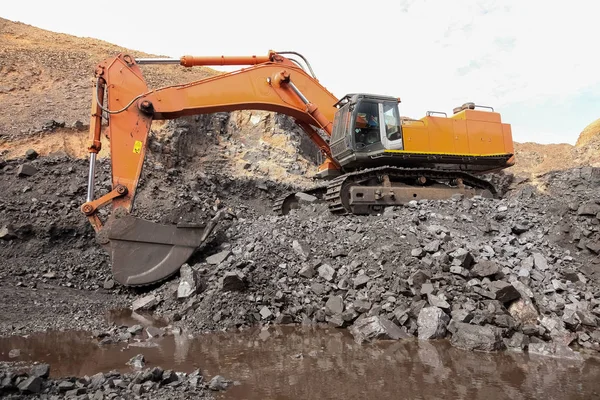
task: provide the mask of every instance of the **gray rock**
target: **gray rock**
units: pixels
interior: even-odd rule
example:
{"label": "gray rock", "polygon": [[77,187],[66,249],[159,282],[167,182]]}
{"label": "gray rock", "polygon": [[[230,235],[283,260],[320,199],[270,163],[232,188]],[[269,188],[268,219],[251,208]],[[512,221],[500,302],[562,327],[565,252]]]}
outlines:
{"label": "gray rock", "polygon": [[597,327],[598,325],[597,319],[595,315],[591,312],[587,310],[577,310],[575,313],[581,323],[582,324],[586,326],[593,327]]}
{"label": "gray rock", "polygon": [[291,315],[283,313],[281,313],[276,317],[275,322],[277,324],[284,325],[288,324],[292,324],[294,321],[293,322],[293,318]]}
{"label": "gray rock", "polygon": [[328,314],[328,315],[332,315],[341,314],[344,310],[344,305],[343,300],[341,296],[330,296],[325,305],[326,310]]}
{"label": "gray rock", "polygon": [[515,319],[515,321],[521,325],[536,325],[538,322],[539,314],[536,308],[533,304],[530,299],[526,298],[520,298],[509,305],[508,310],[509,314]]}
{"label": "gray rock", "polygon": [[354,338],[357,343],[371,342],[377,340],[396,340],[410,337],[410,335],[403,329],[399,327],[385,317],[377,316],[372,316],[357,320],[349,329]]}
{"label": "gray rock", "polygon": [[521,282],[517,280],[514,281],[510,283],[519,291],[519,292],[523,298],[533,298],[534,296],[533,291],[528,286]]}
{"label": "gray rock", "polygon": [[94,390],[99,388],[105,383],[106,379],[103,373],[100,372],[90,377],[90,384],[88,385],[90,389]]}
{"label": "gray rock", "polygon": [[161,381],[162,384],[164,385],[179,381],[179,378],[177,374],[177,373],[172,370],[164,370],[162,374]]}
{"label": "gray rock", "polygon": [[110,290],[114,288],[115,286],[115,281],[112,279],[108,278],[108,280],[107,278],[103,284],[103,288],[107,290]]}
{"label": "gray rock", "polygon": [[75,389],[75,384],[76,383],[66,380],[59,382],[58,387],[59,391],[63,393],[71,390]]}
{"label": "gray rock", "polygon": [[408,280],[409,285],[413,286],[417,289],[420,289],[422,285],[430,279],[430,275],[427,273],[421,270],[417,270],[416,272],[412,274],[410,278]]}
{"label": "gray rock", "polygon": [[308,279],[313,278],[316,272],[312,265],[305,265],[300,269],[299,274],[301,276]]}
{"label": "gray rock", "polygon": [[504,281],[492,281],[488,286],[489,291],[493,294],[493,298],[503,303],[507,303],[513,300],[520,298],[520,294],[518,290],[513,286],[509,283]]}
{"label": "gray rock", "polygon": [[554,342],[563,344],[567,346],[576,338],[576,334],[571,332],[565,328],[565,323],[559,316],[545,316],[541,318],[540,324],[548,331],[550,336]]}
{"label": "gray rock", "polygon": [[299,192],[294,195],[300,204],[304,203],[305,204],[311,204],[317,202],[317,197],[301,192]]}
{"label": "gray rock", "polygon": [[36,168],[31,165],[27,164],[21,164],[17,169],[17,176],[22,177],[32,176],[36,174],[38,171]]}
{"label": "gray rock", "polygon": [[231,381],[226,379],[222,376],[220,375],[216,375],[210,380],[208,384],[208,388],[213,391],[222,391],[227,389],[232,382]]}
{"label": "gray rock", "polygon": [[424,250],[421,248],[416,248],[411,250],[411,256],[419,258],[424,256],[425,254]]}
{"label": "gray rock", "polygon": [[570,360],[579,361],[583,361],[583,356],[579,353],[574,351],[566,345],[561,343],[553,342],[546,342],[544,343],[530,343],[528,347],[528,353],[531,354],[546,356],[554,358],[566,359]]}
{"label": "gray rock", "polygon": [[437,240],[433,240],[425,245],[423,250],[429,253],[433,253],[437,252],[440,248],[441,244],[441,241]]}
{"label": "gray rock", "polygon": [[335,315],[327,316],[326,321],[332,326],[336,328],[342,328],[345,324],[346,322],[341,314],[337,314]]}
{"label": "gray rock", "polygon": [[302,259],[307,260],[310,254],[310,247],[306,243],[296,240],[295,239],[292,243],[292,248],[296,255]]}
{"label": "gray rock", "polygon": [[138,324],[139,325],[134,325],[128,328],[127,331],[128,332],[133,335],[135,335],[143,331],[143,327],[142,326]]}
{"label": "gray rock", "polygon": [[467,310],[463,309],[458,309],[460,310],[453,310],[451,313],[451,317],[453,321],[458,322],[463,322],[467,323],[471,321],[473,318],[473,313],[472,313]]}
{"label": "gray rock", "polygon": [[533,253],[534,266],[539,270],[542,271],[546,271],[549,267],[546,258],[540,253]]}
{"label": "gray rock", "polygon": [[32,367],[29,374],[31,376],[47,379],[49,377],[50,373],[50,365],[48,364],[39,364]]}
{"label": "gray rock", "polygon": [[5,392],[6,390],[10,390],[13,388],[14,378],[15,380],[15,375],[12,371],[8,371],[4,374],[0,374],[0,394],[4,388]]}
{"label": "gray rock", "polygon": [[552,286],[555,291],[566,291],[567,289],[566,285],[564,283],[557,279],[553,279],[551,282]]}
{"label": "gray rock", "polygon": [[504,349],[505,345],[502,338],[502,332],[499,328],[489,325],[479,326],[481,325],[473,325],[465,323],[455,322],[453,325],[454,332],[450,341],[452,345],[458,348],[475,351],[491,352]]}
{"label": "gray rock", "polygon": [[17,358],[20,357],[21,353],[21,350],[19,349],[13,349],[8,352],[9,359]]}
{"label": "gray rock", "polygon": [[267,306],[263,306],[259,313],[260,313],[262,319],[267,319],[271,317],[273,315],[271,311]]}
{"label": "gray rock", "polygon": [[148,326],[146,329],[146,333],[147,333],[149,337],[153,338],[157,337],[161,337],[165,335],[165,331],[163,329],[156,327],[152,326]]}
{"label": "gray rock", "polygon": [[17,238],[17,234],[16,234],[13,226],[9,224],[10,225],[6,225],[1,228],[0,229],[0,239],[5,240],[12,240]]}
{"label": "gray rock", "polygon": [[159,302],[159,300],[156,296],[152,295],[148,295],[141,298],[135,300],[132,304],[132,311],[147,311],[151,310],[157,306]]}
{"label": "gray rock", "polygon": [[450,257],[452,258],[453,264],[460,266],[467,269],[470,269],[474,260],[474,259],[471,253],[465,249],[460,248],[449,254]]}
{"label": "gray rock", "polygon": [[369,277],[365,274],[359,274],[353,281],[353,285],[355,289],[360,289],[364,287],[365,287],[369,280]]}
{"label": "gray rock", "polygon": [[599,213],[600,213],[600,205],[592,201],[591,201],[581,205],[578,209],[577,212],[578,215],[590,216],[594,216]]}
{"label": "gray rock", "polygon": [[357,319],[359,315],[357,311],[353,308],[348,308],[343,312],[341,316],[344,321],[347,322],[352,322]]}
{"label": "gray rock", "polygon": [[311,285],[311,291],[316,294],[318,295],[322,295],[329,292],[329,287],[326,287],[325,285],[316,282]]}
{"label": "gray rock", "polygon": [[484,260],[480,260],[471,270],[471,274],[475,276],[480,278],[487,277],[495,275],[500,272],[500,268],[498,264],[492,261]]}
{"label": "gray rock", "polygon": [[470,274],[469,270],[463,267],[458,265],[455,265],[450,267],[450,272],[453,274],[459,275],[464,277],[468,277]]}
{"label": "gray rock", "polygon": [[139,397],[145,392],[144,387],[140,384],[133,384],[131,389],[134,395],[138,396]]}
{"label": "gray rock", "polygon": [[586,248],[596,254],[600,254],[600,241],[596,241],[598,242],[586,242]]}
{"label": "gray rock", "polygon": [[362,313],[368,312],[371,308],[373,304],[369,301],[365,300],[355,300],[353,303],[354,308],[357,312]]}
{"label": "gray rock", "polygon": [[420,293],[423,295],[433,294],[434,290],[434,287],[432,283],[425,283],[421,285]]}
{"label": "gray rock", "polygon": [[29,160],[33,160],[37,158],[39,154],[33,149],[28,149],[25,153],[25,158]]}
{"label": "gray rock", "polygon": [[512,230],[512,232],[518,235],[527,232],[529,229],[529,225],[520,223],[513,225]]}
{"label": "gray rock", "polygon": [[177,291],[177,297],[180,299],[185,299],[196,294],[196,293],[200,291],[200,285],[199,278],[197,273],[192,267],[187,264],[183,264],[180,269],[180,280]]}
{"label": "gray rock", "polygon": [[245,290],[247,286],[246,282],[246,278],[244,274],[240,271],[234,270],[236,271],[229,271],[225,273],[221,280],[221,287],[223,291],[241,291]]}
{"label": "gray rock", "polygon": [[34,394],[42,392],[42,382],[43,382],[41,378],[36,376],[30,376],[18,384],[19,390],[24,393],[30,393]]}
{"label": "gray rock", "polygon": [[140,370],[144,368],[146,361],[143,355],[142,354],[138,354],[130,359],[126,364],[131,366],[132,368]]}
{"label": "gray rock", "polygon": [[442,309],[448,309],[450,308],[450,304],[446,301],[445,296],[437,296],[432,294],[428,294],[427,296],[429,304],[432,306],[441,308]]}
{"label": "gray rock", "polygon": [[206,258],[206,262],[211,265],[218,265],[220,264],[227,259],[231,253],[229,250],[225,250],[218,253],[212,255]]}
{"label": "gray rock", "polygon": [[85,126],[83,122],[79,120],[76,120],[71,126],[71,128],[77,130],[77,131],[81,131],[85,129]]}
{"label": "gray rock", "polygon": [[510,338],[505,338],[504,341],[505,346],[510,350],[515,351],[522,351],[526,349],[529,343],[529,337],[520,332],[514,332]]}
{"label": "gray rock", "polygon": [[333,280],[335,273],[335,269],[334,269],[328,264],[323,264],[318,268],[318,272],[321,277],[329,282]]}
{"label": "gray rock", "polygon": [[431,306],[422,308],[418,315],[417,323],[418,329],[418,338],[421,339],[426,340],[442,338],[446,335],[447,325],[450,320],[449,316],[440,308]]}

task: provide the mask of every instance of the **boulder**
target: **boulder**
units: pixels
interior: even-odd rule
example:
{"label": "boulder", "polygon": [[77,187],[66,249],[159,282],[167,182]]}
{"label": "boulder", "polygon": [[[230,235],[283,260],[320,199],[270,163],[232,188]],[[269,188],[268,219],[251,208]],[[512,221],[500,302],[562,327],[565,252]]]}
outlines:
{"label": "boulder", "polygon": [[498,328],[491,325],[485,325],[483,326],[457,322],[452,324],[454,332],[450,341],[452,345],[458,348],[477,351],[490,352],[504,349],[505,345],[502,338],[502,331]]}
{"label": "boulder", "polygon": [[405,329],[399,327],[385,317],[377,316],[372,316],[357,320],[349,329],[354,338],[357,343],[370,342],[377,340],[397,340],[403,338],[407,338],[411,337],[406,331]]}
{"label": "boulder", "polygon": [[447,329],[447,325],[451,318],[439,307],[432,306],[422,308],[418,315],[417,323],[418,329],[418,338],[425,340],[436,339],[445,337]]}
{"label": "boulder", "polygon": [[496,275],[501,270],[500,266],[496,263],[492,261],[484,260],[480,260],[471,270],[471,274],[476,277],[482,278]]}

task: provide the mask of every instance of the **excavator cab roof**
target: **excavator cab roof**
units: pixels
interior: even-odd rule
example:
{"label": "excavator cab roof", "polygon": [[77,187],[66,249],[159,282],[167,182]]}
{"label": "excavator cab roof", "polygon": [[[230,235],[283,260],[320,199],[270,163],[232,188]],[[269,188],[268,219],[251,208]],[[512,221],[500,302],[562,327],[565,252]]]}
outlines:
{"label": "excavator cab roof", "polygon": [[339,108],[349,103],[355,103],[362,99],[369,99],[379,101],[387,101],[400,102],[400,98],[389,96],[372,94],[362,93],[350,93],[352,94],[347,94],[340,99],[334,106]]}

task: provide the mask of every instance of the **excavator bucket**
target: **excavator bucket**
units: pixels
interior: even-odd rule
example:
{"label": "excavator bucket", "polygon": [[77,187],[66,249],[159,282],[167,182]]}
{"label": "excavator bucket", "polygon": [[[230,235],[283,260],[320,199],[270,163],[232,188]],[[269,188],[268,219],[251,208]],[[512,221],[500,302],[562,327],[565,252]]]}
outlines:
{"label": "excavator bucket", "polygon": [[192,225],[164,225],[145,220],[128,215],[114,219],[105,226],[108,242],[107,246],[112,262],[112,271],[116,281],[127,286],[139,286],[152,284],[163,280],[176,273],[192,254],[207,238],[216,226],[224,213],[220,212],[204,226]]}

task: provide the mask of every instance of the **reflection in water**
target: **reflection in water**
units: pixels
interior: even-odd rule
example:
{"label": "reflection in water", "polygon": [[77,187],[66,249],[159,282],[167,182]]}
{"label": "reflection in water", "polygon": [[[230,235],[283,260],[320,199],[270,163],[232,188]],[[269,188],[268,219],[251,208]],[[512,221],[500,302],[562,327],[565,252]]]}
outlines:
{"label": "reflection in water", "polygon": [[124,326],[141,325],[145,327],[150,326],[159,327],[163,327],[167,326],[167,322],[151,314],[141,313],[135,312],[130,309],[116,309],[114,310],[110,310],[106,312],[105,316],[107,323],[117,326],[126,325]]}
{"label": "reflection in water", "polygon": [[22,360],[50,362],[53,376],[81,376],[114,369],[127,372],[126,360],[139,353],[143,353],[150,367],[157,365],[187,373],[199,367],[208,378],[218,374],[241,382],[241,386],[234,386],[221,396],[226,399],[397,399],[401,398],[420,399],[583,399],[600,398],[600,361],[591,358],[585,362],[566,361],[515,353],[492,354],[467,352],[451,347],[445,342],[430,342],[411,340],[362,345],[356,344],[346,331],[332,329],[271,327],[267,331],[253,330],[240,333],[218,333],[192,338],[184,334],[157,339],[159,346],[147,348],[129,347],[125,344],[99,348],[85,333],[50,333],[23,338],[0,338],[0,360],[8,360],[8,351],[14,348],[22,349]]}

